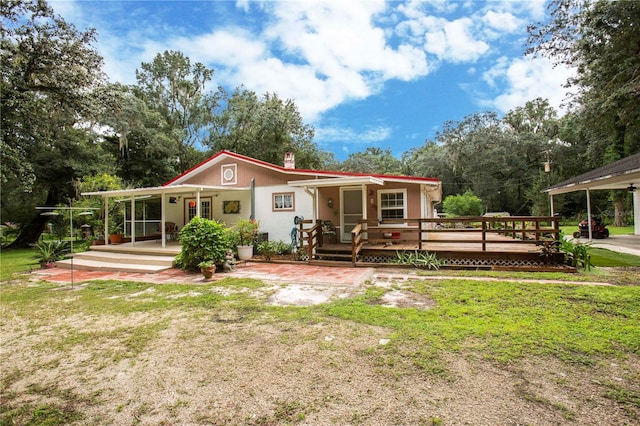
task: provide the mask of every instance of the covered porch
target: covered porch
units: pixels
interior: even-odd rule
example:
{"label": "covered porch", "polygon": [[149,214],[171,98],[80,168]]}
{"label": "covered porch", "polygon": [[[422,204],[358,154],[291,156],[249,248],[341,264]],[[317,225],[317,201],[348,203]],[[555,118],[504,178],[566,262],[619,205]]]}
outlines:
{"label": "covered porch", "polygon": [[[115,245],[110,242],[109,235],[116,226],[120,227],[124,237],[121,242],[133,247],[155,247],[164,248],[177,246],[177,232],[194,216],[221,219],[222,213],[215,210],[213,200],[219,198],[232,198],[238,211],[240,203],[248,205],[252,215],[254,215],[253,187],[227,187],[204,185],[181,184],[177,185],[145,188],[90,192],[81,194],[88,196],[101,196],[104,200],[104,246]],[[119,204],[124,210],[122,223],[112,223],[109,212],[114,204]],[[222,208],[228,205],[221,201],[218,205]],[[101,250],[99,244],[91,248]],[[146,208],[150,204],[154,204],[152,209]]]}

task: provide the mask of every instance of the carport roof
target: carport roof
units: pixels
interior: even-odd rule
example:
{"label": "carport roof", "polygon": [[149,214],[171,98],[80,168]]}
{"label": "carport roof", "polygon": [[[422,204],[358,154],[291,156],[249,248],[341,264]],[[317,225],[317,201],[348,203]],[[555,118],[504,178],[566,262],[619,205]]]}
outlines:
{"label": "carport roof", "polygon": [[543,191],[552,195],[567,193],[582,190],[594,190],[627,189],[632,183],[636,188],[640,187],[640,152],[618,161],[559,183],[544,190]]}

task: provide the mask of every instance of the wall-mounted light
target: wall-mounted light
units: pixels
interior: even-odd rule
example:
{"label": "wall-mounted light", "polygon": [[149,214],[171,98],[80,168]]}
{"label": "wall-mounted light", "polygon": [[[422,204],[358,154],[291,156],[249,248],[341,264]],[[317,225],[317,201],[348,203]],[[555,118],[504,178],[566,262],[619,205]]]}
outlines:
{"label": "wall-mounted light", "polygon": [[176,204],[177,202],[177,198],[175,197],[169,197],[169,203],[172,204]]}
{"label": "wall-mounted light", "polygon": [[636,188],[632,182],[627,189],[630,193],[631,193],[635,192]]}
{"label": "wall-mounted light", "polygon": [[331,197],[327,199],[327,204],[329,208],[332,208],[333,206],[333,200]]}

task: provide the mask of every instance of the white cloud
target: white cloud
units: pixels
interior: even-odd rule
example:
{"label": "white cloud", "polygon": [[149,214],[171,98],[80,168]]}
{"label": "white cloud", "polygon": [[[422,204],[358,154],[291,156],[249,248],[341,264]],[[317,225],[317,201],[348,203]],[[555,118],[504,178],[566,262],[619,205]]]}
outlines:
{"label": "white cloud", "polygon": [[338,127],[320,127],[316,129],[316,135],[322,140],[328,142],[345,142],[355,144],[369,144],[383,141],[388,139],[392,134],[392,129],[384,126],[379,126],[375,127],[369,127],[363,130],[350,128]]}
{"label": "white cloud", "polygon": [[385,3],[381,1],[343,3],[338,1],[304,2],[291,1],[266,4],[274,18],[259,35],[236,29],[224,29],[211,34],[174,42],[193,59],[212,64],[221,69],[216,75],[231,85],[243,84],[255,92],[276,91],[281,97],[294,99],[305,119],[313,121],[322,113],[346,101],[362,99],[380,91],[385,81],[389,79],[411,80],[429,73],[424,50],[408,44],[400,44],[396,49],[389,46],[385,30],[374,24],[375,17],[386,9]]}
{"label": "white cloud", "polygon": [[514,15],[509,12],[498,12],[490,10],[483,16],[483,20],[486,25],[492,29],[501,32],[513,32],[521,28],[521,22]]}
{"label": "white cloud", "polygon": [[569,77],[573,75],[573,69],[560,66],[554,67],[549,60],[542,58],[535,58],[527,57],[510,59],[502,56],[494,66],[483,74],[483,78],[493,88],[506,86],[499,95],[492,99],[483,99],[482,104],[495,108],[502,112],[506,112],[524,104],[529,101],[539,97],[549,99],[550,105],[559,110],[564,112],[563,103],[566,99],[568,91],[563,86]]}
{"label": "white cloud", "polygon": [[426,30],[425,37],[425,43],[424,47],[427,52],[437,55],[439,59],[454,62],[464,62],[475,61],[489,50],[489,45],[483,41],[477,39],[473,34],[474,21],[470,18],[463,18],[452,21],[448,21],[442,18],[428,17],[422,21]]}

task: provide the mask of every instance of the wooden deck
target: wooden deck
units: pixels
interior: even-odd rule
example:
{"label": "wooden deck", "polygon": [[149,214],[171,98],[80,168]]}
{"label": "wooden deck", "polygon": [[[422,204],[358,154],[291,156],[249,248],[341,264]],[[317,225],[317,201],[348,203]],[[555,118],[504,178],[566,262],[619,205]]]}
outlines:
{"label": "wooden deck", "polygon": [[409,219],[386,222],[370,221],[363,221],[353,229],[351,244],[324,244],[319,233],[320,226],[309,221],[301,226],[304,248],[310,261],[326,259],[351,261],[355,267],[359,263],[382,263],[396,257],[396,251],[429,251],[450,266],[470,267],[503,265],[502,266],[530,265],[546,263],[561,263],[563,256],[559,254],[542,258],[543,245],[557,241],[559,236],[558,217],[515,217],[499,218],[467,217],[451,219]]}

